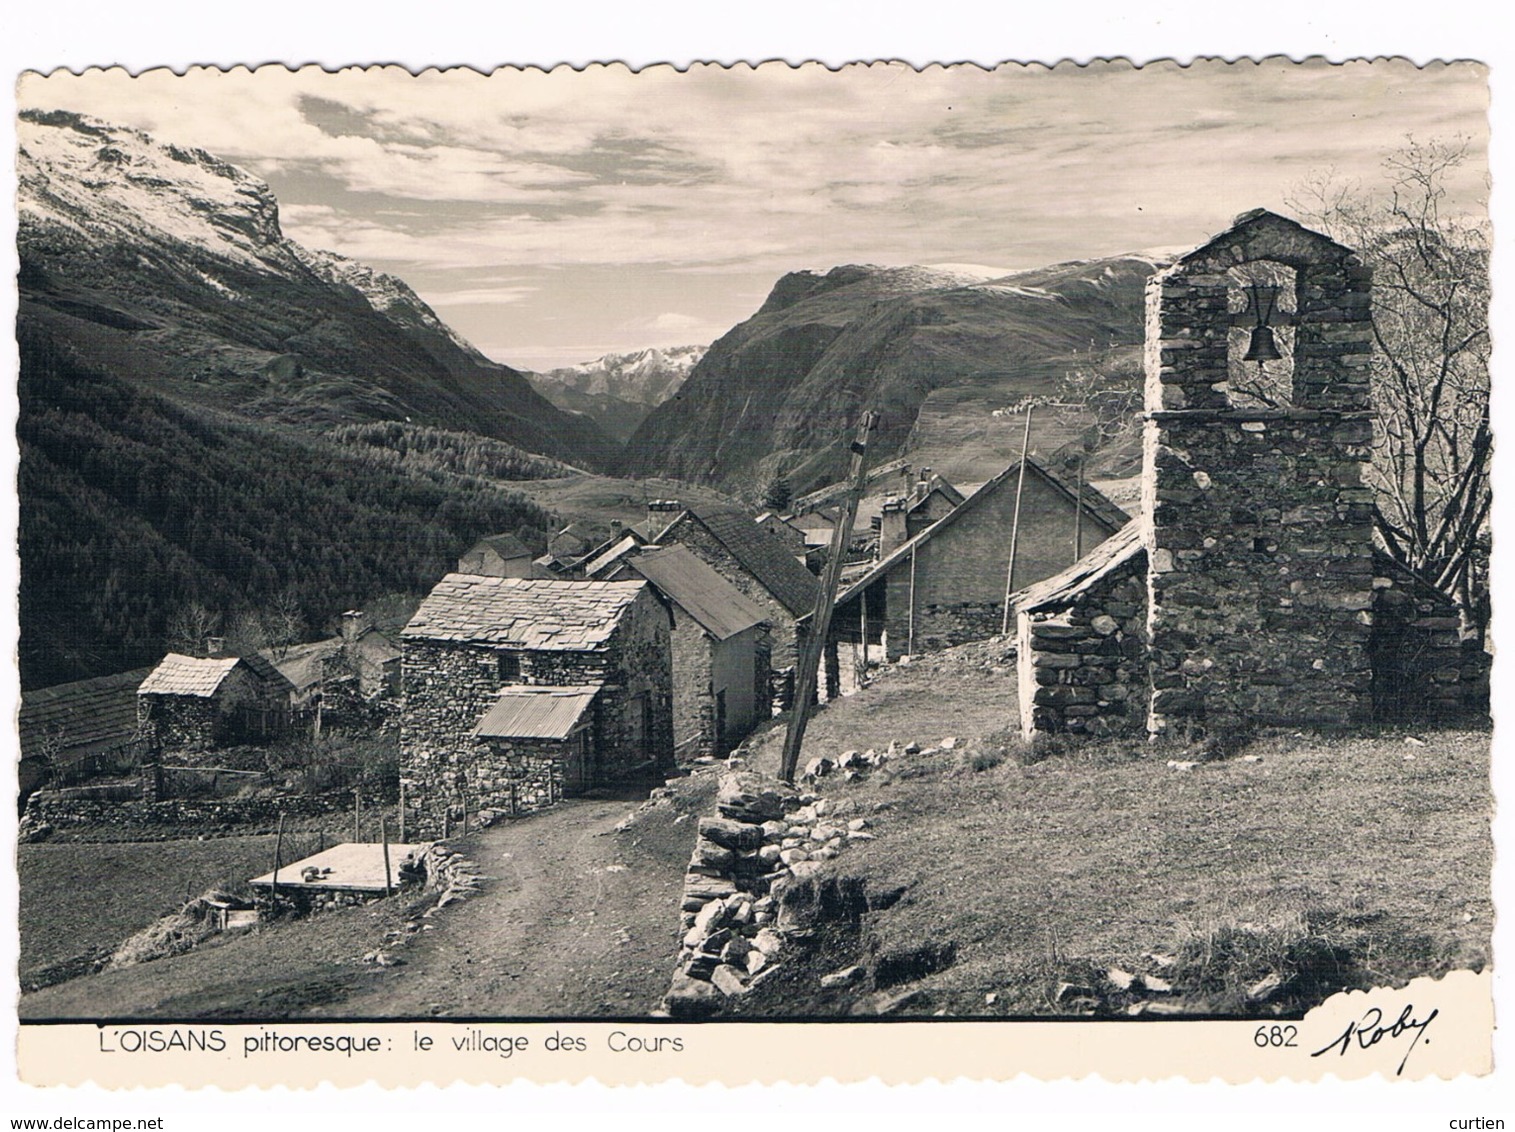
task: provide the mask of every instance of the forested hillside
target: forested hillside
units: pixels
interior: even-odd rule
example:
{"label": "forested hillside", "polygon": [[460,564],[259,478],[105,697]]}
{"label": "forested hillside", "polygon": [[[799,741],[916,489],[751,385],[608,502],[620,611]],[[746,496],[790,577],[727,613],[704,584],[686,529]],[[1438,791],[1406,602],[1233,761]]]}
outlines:
{"label": "forested hillside", "polygon": [[191,601],[230,616],[292,593],[308,625],[318,628],[330,615],[390,593],[424,592],[473,538],[488,532],[520,531],[536,542],[551,522],[546,511],[488,479],[443,469],[435,460],[397,460],[393,444],[347,443],[177,404],[91,366],[41,333],[22,331],[20,389],[20,662],[23,687],[31,688],[144,665],[162,656],[168,619]]}

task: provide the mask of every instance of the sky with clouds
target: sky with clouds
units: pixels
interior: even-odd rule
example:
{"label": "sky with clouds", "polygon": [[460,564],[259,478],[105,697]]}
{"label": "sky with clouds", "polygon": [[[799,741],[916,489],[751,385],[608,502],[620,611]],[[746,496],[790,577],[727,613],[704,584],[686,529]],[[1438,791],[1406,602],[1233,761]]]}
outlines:
{"label": "sky with clouds", "polygon": [[518,367],[542,369],[645,346],[709,342],[751,314],[783,272],[853,263],[969,263],[1016,269],[1141,249],[1194,245],[1252,206],[1286,210],[1292,187],[1319,170],[1375,185],[1383,156],[1406,138],[1466,137],[1472,157],[1452,182],[1453,207],[1481,214],[1486,193],[1487,73],[1474,63],[1418,68],[1402,61],[1332,65],[1267,63],[963,68],[766,66],[528,71],[408,73],[398,69],[149,72],[135,79],[120,71],[23,77],[20,106],[73,109],[216,153],[267,180],[279,198],[286,234],[398,274],[484,353]]}

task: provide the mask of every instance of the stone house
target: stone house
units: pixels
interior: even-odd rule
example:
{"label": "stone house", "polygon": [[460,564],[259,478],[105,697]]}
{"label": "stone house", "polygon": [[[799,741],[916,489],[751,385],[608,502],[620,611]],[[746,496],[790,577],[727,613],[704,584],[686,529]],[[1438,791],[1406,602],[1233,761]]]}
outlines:
{"label": "stone house", "polygon": [[[441,829],[445,814],[490,808],[512,811],[549,803],[566,794],[609,782],[665,773],[672,765],[672,684],[669,609],[645,581],[598,582],[519,579],[450,573],[433,589],[402,632],[401,782],[427,836]],[[574,716],[564,734],[538,735],[538,716],[546,710],[559,731],[567,713]],[[558,699],[530,699],[527,689],[557,689]],[[513,726],[528,733],[508,734]]]}
{"label": "stone house", "polygon": [[[1017,587],[1060,571],[1077,558],[1077,549],[1102,543],[1130,518],[1090,485],[1072,486],[1039,460],[1027,458],[1023,489],[1018,460],[957,505],[949,506],[953,494],[937,483],[921,494],[918,524],[942,508],[941,516],[895,546],[838,594],[828,652],[845,643],[854,650],[882,646],[887,660],[991,637],[1002,632],[1011,536],[1019,493],[1020,512],[1014,582]],[[910,510],[897,512],[903,534],[909,534]],[[897,520],[886,511],[884,529]],[[828,657],[829,669],[839,662]]]}
{"label": "stone house", "polygon": [[917,479],[904,494],[890,496],[883,500],[880,512],[872,524],[877,532],[878,557],[882,558],[941,519],[965,501],[965,496],[954,485],[928,468],[922,468]]}
{"label": "stone house", "polygon": [[817,578],[796,559],[788,546],[753,521],[749,514],[733,509],[680,508],[653,541],[659,545],[681,544],[724,578],[762,610],[771,632],[771,667],[776,672],[795,664],[797,622],[813,611],[819,586]]}
{"label": "stone house", "polygon": [[532,552],[513,534],[503,533],[482,538],[459,558],[457,572],[462,573],[506,577],[531,577],[535,575]]}
{"label": "stone house", "polygon": [[400,647],[372,625],[364,613],[350,610],[342,614],[338,636],[281,649],[265,649],[259,654],[293,685],[292,704],[297,708],[339,724],[373,722],[375,701],[397,697],[400,680]]}
{"label": "stone house", "polygon": [[260,738],[279,733],[287,722],[295,687],[260,655],[200,658],[170,653],[151,671],[136,690],[139,733],[153,735],[164,748],[205,750],[231,740]]}
{"label": "stone house", "polygon": [[676,545],[629,555],[617,563],[611,579],[645,579],[665,598],[673,612],[672,644],[674,740],[678,757],[724,756],[762,720],[769,717],[769,640],[764,611],[687,549]]}
{"label": "stone house", "polygon": [[[1147,291],[1146,392],[1142,513],[1137,523],[1066,571],[1016,596],[1024,732],[1225,731],[1254,725],[1341,728],[1359,724],[1391,704],[1423,706],[1432,715],[1487,707],[1487,658],[1458,640],[1451,603],[1395,567],[1374,545],[1372,491],[1362,485],[1371,455],[1371,272],[1351,250],[1276,214],[1258,209],[1152,278]],[[1256,349],[1264,329],[1270,349]]]}

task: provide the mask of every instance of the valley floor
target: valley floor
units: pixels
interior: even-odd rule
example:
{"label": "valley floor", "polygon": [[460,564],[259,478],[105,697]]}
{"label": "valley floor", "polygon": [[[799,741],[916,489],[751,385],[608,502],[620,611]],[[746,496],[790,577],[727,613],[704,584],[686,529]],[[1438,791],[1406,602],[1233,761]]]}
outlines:
{"label": "valley floor", "polygon": [[[877,840],[850,844],[826,871],[872,893],[900,893],[893,905],[817,926],[754,993],[731,1004],[736,1016],[846,1015],[867,995],[874,1008],[912,1014],[1296,1013],[1343,986],[1379,985],[1488,963],[1492,923],[1489,743],[1487,731],[1391,732],[1342,740],[1290,733],[1262,737],[1220,759],[1132,740],[1029,750],[1017,738],[1014,669],[1001,642],[984,642],[883,670],[871,686],[816,713],[807,735],[805,758],[897,744],[899,754],[853,782],[831,775],[814,784],[839,816],[863,816]],[[678,899],[698,816],[713,813],[714,771],[679,780],[670,797],[638,809],[640,797],[583,799],[458,840],[486,878],[477,894],[420,921],[421,903],[403,898],[266,928],[173,958],[71,981],[22,996],[21,1018],[635,1017],[651,1012],[667,989],[677,950]],[[775,771],[784,731],[779,720],[749,744],[752,764]],[[819,977],[856,962],[868,973],[865,984],[822,991]],[[1142,994],[1112,986],[1109,973],[1151,977],[1172,989]],[[396,967],[361,961],[399,937]]]}

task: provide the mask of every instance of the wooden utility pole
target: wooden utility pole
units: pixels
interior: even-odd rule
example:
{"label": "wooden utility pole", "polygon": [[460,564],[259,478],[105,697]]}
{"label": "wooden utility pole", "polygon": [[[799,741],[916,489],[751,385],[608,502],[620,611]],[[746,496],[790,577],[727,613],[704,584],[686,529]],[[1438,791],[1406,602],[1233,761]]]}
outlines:
{"label": "wooden utility pole", "polygon": [[1008,633],[1011,595],[1013,591],[1013,580],[1018,544],[1018,531],[1033,410],[1029,405],[1027,409],[1014,509],[1002,618],[1002,635]]}
{"label": "wooden utility pole", "polygon": [[277,892],[278,876],[281,866],[282,848],[285,820],[285,815],[281,811],[278,822],[274,860],[270,889],[273,904],[277,908]]}
{"label": "wooden utility pole", "polygon": [[391,895],[393,890],[390,851],[390,845],[387,830],[387,818],[381,814],[380,821],[380,828],[385,874],[385,896]]}
{"label": "wooden utility pole", "polygon": [[828,635],[844,558],[850,542],[857,510],[867,483],[867,445],[877,417],[867,410],[860,420],[856,437],[851,446],[850,487],[844,501],[842,512],[833,531],[830,553],[810,622],[810,633],[801,656],[791,715],[782,756],[781,777],[790,784],[794,781],[801,747],[815,691],[817,673]]}
{"label": "wooden utility pole", "polygon": [[1074,563],[1082,558],[1082,525],[1086,462],[1086,458],[1081,456],[1079,460],[1079,472],[1075,516],[1074,539]]}

